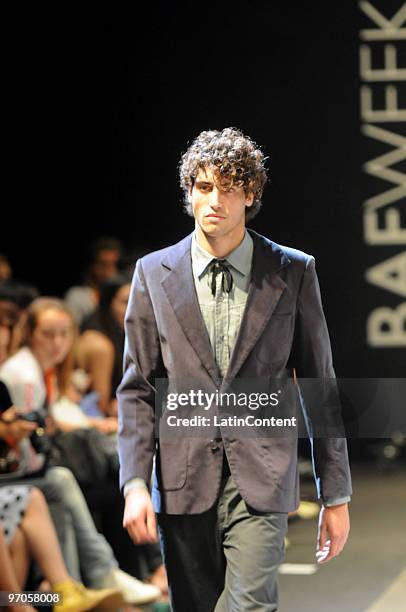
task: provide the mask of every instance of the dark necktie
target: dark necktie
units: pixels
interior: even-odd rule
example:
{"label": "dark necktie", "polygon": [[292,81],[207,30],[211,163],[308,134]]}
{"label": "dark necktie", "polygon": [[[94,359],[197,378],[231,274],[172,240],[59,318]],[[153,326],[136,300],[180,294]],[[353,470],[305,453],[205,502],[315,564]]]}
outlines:
{"label": "dark necktie", "polygon": [[225,259],[214,259],[209,265],[209,273],[212,273],[211,280],[211,291],[213,296],[215,296],[216,290],[216,279],[218,274],[221,273],[222,275],[222,282],[221,284],[222,290],[228,293],[231,291],[233,284],[233,278]]}

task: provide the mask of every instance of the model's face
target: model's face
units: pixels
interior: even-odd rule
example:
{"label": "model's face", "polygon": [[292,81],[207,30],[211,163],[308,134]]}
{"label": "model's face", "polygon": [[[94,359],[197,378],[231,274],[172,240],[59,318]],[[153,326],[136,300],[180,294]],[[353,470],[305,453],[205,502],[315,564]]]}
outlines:
{"label": "model's face", "polygon": [[65,312],[53,309],[49,309],[40,314],[37,324],[32,336],[31,345],[32,350],[43,363],[49,364],[49,367],[53,367],[63,362],[72,347],[74,335],[73,323],[70,316]]}
{"label": "model's face", "polygon": [[125,314],[130,294],[131,284],[124,285],[118,290],[111,303],[111,310],[114,317],[121,327],[124,328]]}
{"label": "model's face", "polygon": [[235,187],[225,190],[219,185],[212,168],[208,167],[199,171],[192,189],[189,194],[197,229],[202,231],[209,238],[218,238],[243,232],[245,225],[245,211],[247,206],[252,206],[254,198],[252,193],[247,195],[242,187]]}

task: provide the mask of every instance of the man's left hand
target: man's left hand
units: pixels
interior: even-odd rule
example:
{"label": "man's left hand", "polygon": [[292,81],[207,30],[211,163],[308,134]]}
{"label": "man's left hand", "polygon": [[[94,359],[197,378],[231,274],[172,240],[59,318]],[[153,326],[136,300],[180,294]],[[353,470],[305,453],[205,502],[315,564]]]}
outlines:
{"label": "man's left hand", "polygon": [[316,558],[318,563],[326,563],[341,553],[348,538],[350,527],[348,504],[344,503],[336,506],[326,507],[322,507],[320,512],[319,521]]}

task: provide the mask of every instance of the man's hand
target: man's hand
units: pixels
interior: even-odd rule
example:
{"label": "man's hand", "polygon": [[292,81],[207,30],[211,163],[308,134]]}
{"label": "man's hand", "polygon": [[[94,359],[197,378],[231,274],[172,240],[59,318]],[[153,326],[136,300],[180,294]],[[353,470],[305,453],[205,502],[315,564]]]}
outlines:
{"label": "man's hand", "polygon": [[348,538],[350,527],[348,504],[346,503],[335,506],[327,507],[322,507],[320,512],[319,521],[316,558],[318,563],[325,563],[341,553]]}
{"label": "man's hand", "polygon": [[134,543],[138,544],[151,543],[155,543],[158,539],[155,513],[153,507],[151,497],[147,489],[141,488],[130,490],[126,497],[123,525],[127,530]]}

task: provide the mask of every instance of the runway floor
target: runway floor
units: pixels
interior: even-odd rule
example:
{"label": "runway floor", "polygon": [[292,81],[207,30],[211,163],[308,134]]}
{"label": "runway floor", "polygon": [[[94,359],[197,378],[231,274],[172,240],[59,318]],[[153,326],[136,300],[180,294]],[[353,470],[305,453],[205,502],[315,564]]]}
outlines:
{"label": "runway floor", "polygon": [[[365,466],[353,467],[353,485],[354,493],[351,504],[351,534],[345,550],[339,557],[324,565],[315,565],[315,546],[317,530],[317,519],[295,522],[290,525],[288,534],[290,545],[286,554],[285,565],[281,570],[290,572],[279,576],[280,612],[406,612],[406,466],[391,472],[381,473]],[[313,572],[306,575],[291,573],[300,571]]]}
{"label": "runway floor", "polygon": [[[350,538],[342,555],[325,565],[315,565],[315,552],[317,528],[317,519],[294,521],[289,527],[290,546],[287,550],[285,561],[279,578],[280,612],[406,612],[406,466],[393,472],[382,473],[365,466],[352,467],[354,493],[351,504],[351,529]],[[314,494],[313,483],[305,483],[302,487],[302,493]],[[153,606],[144,606],[141,612],[153,612]]]}

